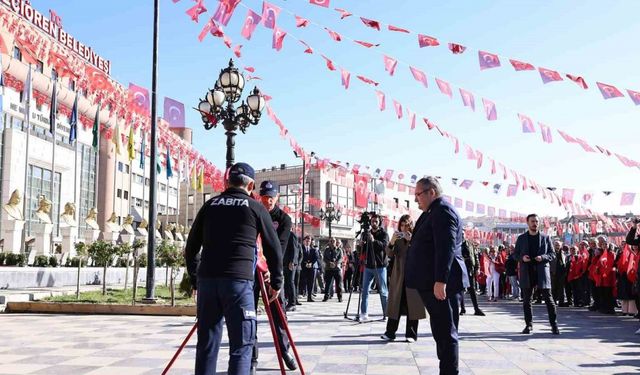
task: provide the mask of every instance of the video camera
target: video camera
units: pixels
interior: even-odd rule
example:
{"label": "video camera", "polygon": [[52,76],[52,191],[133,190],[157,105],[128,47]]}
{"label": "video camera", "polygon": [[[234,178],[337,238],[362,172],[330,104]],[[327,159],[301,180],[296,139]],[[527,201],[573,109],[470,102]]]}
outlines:
{"label": "video camera", "polygon": [[360,229],[356,234],[356,238],[360,236],[361,233],[369,233],[369,232],[371,228],[371,221],[372,217],[376,215],[374,212],[370,212],[364,211],[361,215],[360,219],[355,221],[360,224]]}

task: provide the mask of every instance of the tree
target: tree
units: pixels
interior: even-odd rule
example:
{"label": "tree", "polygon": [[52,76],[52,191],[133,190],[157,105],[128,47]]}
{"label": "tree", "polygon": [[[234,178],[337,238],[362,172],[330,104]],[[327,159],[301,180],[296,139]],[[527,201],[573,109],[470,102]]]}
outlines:
{"label": "tree", "polygon": [[83,242],[79,242],[74,245],[76,253],[76,257],[78,261],[77,264],[77,282],[76,295],[76,299],[79,300],[80,296],[80,289],[81,271],[83,260],[87,257],[88,253],[88,249],[87,245]]}
{"label": "tree", "polygon": [[176,274],[175,274],[179,269],[175,269],[181,265],[182,265],[183,257],[182,253],[175,244],[170,244],[167,240],[163,240],[157,248],[158,252],[158,259],[167,266],[171,268],[170,275],[171,306],[175,306],[175,285],[174,281]]}
{"label": "tree", "polygon": [[102,280],[103,287],[102,294],[106,296],[106,277],[107,269],[112,263],[115,257],[118,255],[119,247],[113,245],[113,244],[100,240],[98,240],[91,244],[88,249],[88,253],[94,260],[97,266],[103,266],[103,282]]}
{"label": "tree", "polygon": [[117,252],[119,257],[124,257],[126,270],[125,268],[125,278],[124,289],[126,292],[128,283],[129,260],[129,255],[130,255],[132,251],[132,247],[133,246],[128,243],[121,243],[121,244],[116,247],[118,247],[118,251]]}
{"label": "tree", "polygon": [[137,292],[137,285],[139,265],[139,260],[140,252],[146,245],[146,241],[137,239],[133,243],[132,248],[132,252],[134,261],[133,282],[133,290],[132,305],[135,305],[136,296]]}

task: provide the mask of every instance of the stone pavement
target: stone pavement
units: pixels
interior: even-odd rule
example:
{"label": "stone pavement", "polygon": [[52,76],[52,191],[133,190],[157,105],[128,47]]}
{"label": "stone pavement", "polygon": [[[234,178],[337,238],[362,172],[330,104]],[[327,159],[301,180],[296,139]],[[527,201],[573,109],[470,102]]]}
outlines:
{"label": "stone pavement", "polygon": [[[534,334],[529,336],[518,334],[523,327],[521,304],[514,302],[483,303],[487,317],[461,316],[461,373],[468,374],[609,374],[640,373],[640,335],[634,335],[640,323],[630,317],[608,316],[566,308],[560,309],[559,318],[562,336],[551,336],[544,305],[534,306]],[[179,317],[51,315],[3,314],[0,318],[0,374],[110,374],[160,374],[194,322],[193,318]],[[428,321],[420,321],[419,340],[415,343],[397,342],[387,343],[380,340],[379,335],[384,332],[385,322],[358,324],[343,318],[346,302],[339,303],[334,299],[327,302],[306,303],[290,315],[291,327],[307,373],[320,374],[438,374],[438,364]],[[258,374],[280,374],[267,323],[261,315],[259,327],[261,361]],[[169,374],[192,374],[195,350],[194,336]],[[218,373],[226,373],[228,350],[225,343],[219,357]],[[380,313],[379,300],[375,294],[370,300],[374,313]],[[356,311],[352,303],[351,313]]]}

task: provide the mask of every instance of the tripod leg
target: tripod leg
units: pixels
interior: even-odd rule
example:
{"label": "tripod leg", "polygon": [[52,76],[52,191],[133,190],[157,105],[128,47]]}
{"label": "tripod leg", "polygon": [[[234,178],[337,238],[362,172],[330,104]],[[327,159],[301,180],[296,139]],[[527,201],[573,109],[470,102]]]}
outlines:
{"label": "tripod leg", "polygon": [[196,330],[198,326],[198,323],[196,322],[174,355],[167,365],[162,373],[162,375],[166,375],[177,358],[192,336]]}
{"label": "tripod leg", "polygon": [[281,304],[277,303],[276,306],[279,315],[288,338],[290,346],[292,349],[302,375],[304,375],[304,370],[296,347],[289,329],[285,314],[282,308]]}
{"label": "tripod leg", "polygon": [[[278,343],[275,325],[273,318],[271,314],[271,310],[268,296],[266,290],[266,286],[263,277],[262,272],[257,272],[258,276],[258,281],[260,285],[263,302],[272,334],[274,344],[281,372],[282,375],[285,375],[285,370],[282,355],[281,349]],[[277,299],[274,303],[278,304]]]}

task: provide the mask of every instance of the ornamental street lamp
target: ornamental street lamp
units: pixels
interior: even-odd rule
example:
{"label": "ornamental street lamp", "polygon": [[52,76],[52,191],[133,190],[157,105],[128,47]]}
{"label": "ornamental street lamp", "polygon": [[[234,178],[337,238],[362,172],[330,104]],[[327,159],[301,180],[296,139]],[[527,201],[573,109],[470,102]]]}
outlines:
{"label": "ornamental street lamp", "polygon": [[328,222],[329,234],[329,239],[333,238],[332,237],[332,222],[340,220],[342,214],[340,210],[335,208],[334,202],[328,201],[325,205],[325,210],[321,209],[320,212],[320,220]]}
{"label": "ornamental street lamp", "polygon": [[227,139],[226,167],[228,168],[234,164],[235,135],[238,129],[244,134],[249,126],[258,124],[265,101],[256,86],[250,95],[238,106],[234,108],[234,104],[240,100],[245,83],[245,78],[234,65],[231,58],[228,67],[221,70],[213,89],[209,90],[199,104],[198,109],[201,114],[205,129],[209,130],[216,127],[221,123],[224,128]]}

